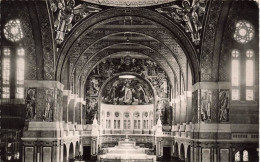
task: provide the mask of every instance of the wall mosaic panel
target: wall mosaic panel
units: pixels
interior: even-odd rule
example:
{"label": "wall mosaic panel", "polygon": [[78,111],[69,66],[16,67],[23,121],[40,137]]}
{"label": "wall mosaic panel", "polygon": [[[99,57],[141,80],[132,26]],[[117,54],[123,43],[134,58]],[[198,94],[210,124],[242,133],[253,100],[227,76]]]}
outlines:
{"label": "wall mosaic panel", "polygon": [[26,112],[25,116],[25,120],[29,121],[37,119],[36,118],[36,100],[37,92],[36,88],[28,88],[26,92],[25,104],[26,108],[25,110]]}
{"label": "wall mosaic panel", "polygon": [[25,101],[26,111],[26,120],[29,121],[44,121],[48,122],[57,121],[61,120],[62,110],[62,91],[57,89],[58,88],[49,89],[51,88],[37,88],[31,87],[33,88],[26,88],[26,97]]}
{"label": "wall mosaic panel", "polygon": [[110,82],[105,87],[102,92],[102,102],[107,104],[124,105],[137,105],[148,104],[152,104],[154,98],[153,97],[153,93],[149,85],[141,80],[136,78],[126,78],[122,79],[117,77]]}
{"label": "wall mosaic panel", "polygon": [[219,102],[218,106],[219,112],[219,122],[228,122],[229,120],[229,116],[230,100],[230,94],[229,89],[223,89],[219,90]]}
{"label": "wall mosaic panel", "polygon": [[54,57],[56,52],[53,48],[53,40],[50,21],[49,16],[45,2],[39,2],[37,3],[36,4],[36,8],[38,16],[40,26],[42,43],[43,49],[44,69],[44,79],[47,80],[53,80],[54,78]]}
{"label": "wall mosaic panel", "polygon": [[200,103],[200,111],[201,121],[208,122],[210,122],[212,118],[212,111],[213,101],[212,103],[213,94],[212,90],[201,90]]}
{"label": "wall mosaic panel", "polygon": [[205,27],[206,28],[203,39],[203,43],[202,43],[200,59],[201,63],[201,81],[211,81],[212,79],[212,64],[213,64],[212,60],[214,53],[214,44],[216,35],[216,31],[218,23],[219,16],[221,11],[223,2],[221,1],[217,1],[217,0],[211,2],[211,6],[208,12],[208,20]]}

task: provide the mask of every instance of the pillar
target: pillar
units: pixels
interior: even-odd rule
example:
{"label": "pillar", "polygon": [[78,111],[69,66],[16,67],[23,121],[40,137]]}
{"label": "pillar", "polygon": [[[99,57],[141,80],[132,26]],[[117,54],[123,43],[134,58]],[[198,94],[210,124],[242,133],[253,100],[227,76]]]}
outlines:
{"label": "pillar", "polygon": [[28,123],[23,131],[23,135],[22,139],[25,151],[22,157],[26,157],[25,161],[30,161],[31,157],[35,161],[41,161],[41,159],[47,161],[60,162],[59,149],[60,149],[58,144],[61,137],[61,133],[63,129],[63,125],[61,120],[63,113],[63,86],[60,82],[56,81],[51,81],[25,80],[25,90],[26,94],[25,98],[26,112],[26,119],[25,119]]}

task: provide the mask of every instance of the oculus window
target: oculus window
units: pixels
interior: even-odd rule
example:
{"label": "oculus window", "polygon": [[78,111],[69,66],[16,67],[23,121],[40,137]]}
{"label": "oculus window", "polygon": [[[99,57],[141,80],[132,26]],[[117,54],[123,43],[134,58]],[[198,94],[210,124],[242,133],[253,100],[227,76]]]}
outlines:
{"label": "oculus window", "polygon": [[22,39],[24,36],[21,26],[21,24],[20,20],[11,20],[7,22],[4,27],[4,34],[5,38],[13,42],[16,42]]}
{"label": "oculus window", "polygon": [[242,43],[247,43],[253,39],[254,33],[254,29],[253,27],[249,22],[245,21],[240,21],[236,23],[236,30],[235,28],[234,38],[237,42]]}

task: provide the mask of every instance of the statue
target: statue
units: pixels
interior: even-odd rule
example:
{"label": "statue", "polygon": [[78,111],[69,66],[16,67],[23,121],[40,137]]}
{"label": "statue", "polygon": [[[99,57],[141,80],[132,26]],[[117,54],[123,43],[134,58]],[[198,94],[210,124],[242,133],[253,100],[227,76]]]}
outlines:
{"label": "statue", "polygon": [[202,28],[201,22],[200,22],[198,17],[201,15],[203,15],[205,12],[205,4],[204,0],[193,0],[191,5],[188,0],[183,0],[182,2],[182,6],[174,5],[168,7],[164,7],[156,9],[158,12],[167,14],[169,16],[175,20],[177,22],[182,22],[183,24],[182,26],[184,27],[185,31],[191,34],[192,41],[197,45],[199,44],[200,40],[200,33],[199,33]]}

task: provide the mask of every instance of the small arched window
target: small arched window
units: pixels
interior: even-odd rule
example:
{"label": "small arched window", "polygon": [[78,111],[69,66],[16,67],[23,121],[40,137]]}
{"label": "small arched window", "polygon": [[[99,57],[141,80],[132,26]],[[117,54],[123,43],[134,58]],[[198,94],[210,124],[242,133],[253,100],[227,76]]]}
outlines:
{"label": "small arched window", "polygon": [[240,52],[238,50],[234,49],[231,54],[232,55],[231,68],[231,75],[232,91],[232,100],[239,100],[240,98]]}
{"label": "small arched window", "polygon": [[246,100],[254,100],[254,72],[255,74],[254,69],[254,51],[252,50],[247,50],[246,53],[246,80],[245,78],[246,82]]}
{"label": "small arched window", "polygon": [[240,154],[239,150],[235,155],[235,162],[237,162],[241,161]]}
{"label": "small arched window", "polygon": [[11,58],[11,52],[10,48],[5,48],[3,49],[3,53],[2,70],[2,98],[10,98],[10,74],[11,66],[10,62]]}
{"label": "small arched window", "polygon": [[24,76],[25,66],[25,62],[24,58],[25,52],[23,48],[18,48],[17,51],[17,55],[16,59],[17,57],[16,64],[16,98],[24,98],[24,86],[23,88],[24,82]]}
{"label": "small arched window", "polygon": [[243,152],[243,162],[247,162],[248,160],[248,152],[249,151],[245,150]]}

